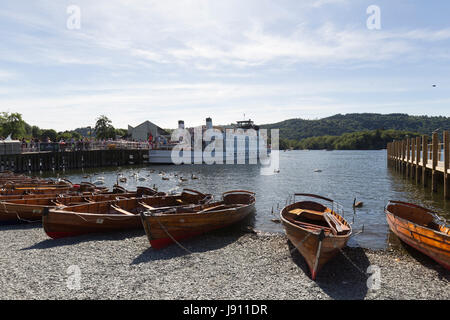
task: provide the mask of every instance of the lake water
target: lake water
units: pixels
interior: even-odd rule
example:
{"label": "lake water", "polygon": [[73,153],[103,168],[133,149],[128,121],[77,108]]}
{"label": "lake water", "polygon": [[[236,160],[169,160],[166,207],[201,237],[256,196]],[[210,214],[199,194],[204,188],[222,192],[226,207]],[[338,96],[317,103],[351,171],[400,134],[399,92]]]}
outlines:
{"label": "lake water", "polygon": [[[84,170],[57,173],[51,176],[65,177],[75,183],[82,181],[94,181],[103,176],[106,186],[113,187],[119,173],[127,177],[127,183],[120,184],[131,191],[138,185],[157,186],[160,191],[180,191],[184,188],[196,189],[205,193],[213,193],[218,199],[224,191],[232,189],[247,189],[256,193],[256,211],[254,228],[261,231],[272,232],[283,232],[282,226],[270,220],[278,217],[278,212],[286,203],[290,195],[296,192],[318,194],[335,200],[344,206],[346,220],[353,223],[354,232],[358,232],[364,225],[364,232],[351,238],[348,245],[376,249],[387,248],[390,232],[385,219],[384,207],[389,199],[411,202],[433,209],[448,219],[450,210],[450,203],[443,200],[442,194],[432,194],[429,189],[425,189],[402,177],[387,166],[385,149],[379,151],[296,151],[280,152],[280,172],[272,175],[262,175],[259,165],[156,165]],[[364,203],[363,207],[353,210],[352,206],[354,198]],[[159,172],[164,172],[168,180],[163,180]],[[138,180],[133,174],[146,179],[145,181]],[[181,182],[179,176],[189,179]],[[190,179],[192,174],[199,179]]]}

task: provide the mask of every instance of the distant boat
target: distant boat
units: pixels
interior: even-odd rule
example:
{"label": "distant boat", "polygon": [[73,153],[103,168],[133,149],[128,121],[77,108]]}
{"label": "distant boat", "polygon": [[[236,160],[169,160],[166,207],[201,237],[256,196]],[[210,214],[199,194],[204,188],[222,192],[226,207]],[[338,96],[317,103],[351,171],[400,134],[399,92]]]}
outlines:
{"label": "distant boat", "polygon": [[445,225],[445,222],[430,210],[417,205],[398,201],[390,201],[385,209],[386,218],[391,231],[399,237],[404,242],[433,259],[449,271],[450,269],[450,228]]}
{"label": "distant boat", "polygon": [[[280,219],[285,229],[287,237],[291,242],[299,251],[304,258],[310,269],[312,279],[315,280],[317,274],[323,266],[339,252],[345,246],[351,235],[352,229],[345,219],[332,209],[320,203],[312,201],[299,201],[282,208],[280,215]],[[333,203],[334,209],[334,201],[330,199],[317,195],[311,194],[296,193],[295,196],[299,196],[318,199]]]}

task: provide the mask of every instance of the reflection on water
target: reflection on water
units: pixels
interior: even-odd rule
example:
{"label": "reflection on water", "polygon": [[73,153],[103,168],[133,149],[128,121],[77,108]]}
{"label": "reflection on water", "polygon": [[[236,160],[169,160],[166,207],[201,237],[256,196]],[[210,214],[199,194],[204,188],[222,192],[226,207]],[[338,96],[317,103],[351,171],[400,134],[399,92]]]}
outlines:
{"label": "reflection on water", "polygon": [[[64,177],[74,182],[99,180],[103,176],[106,186],[111,187],[117,181],[119,173],[126,178],[126,183],[119,184],[131,190],[139,185],[156,186],[162,191],[180,191],[183,187],[196,189],[213,194],[219,199],[222,192],[232,189],[246,189],[256,192],[256,210],[255,228],[262,231],[273,232],[283,232],[281,225],[272,222],[272,210],[276,216],[294,192],[318,194],[336,200],[344,206],[346,219],[353,224],[353,228],[356,233],[364,226],[364,232],[350,239],[349,245],[377,249],[386,247],[389,237],[389,232],[384,213],[384,207],[389,199],[411,202],[433,209],[447,218],[449,217],[449,202],[444,201],[441,194],[432,194],[429,189],[424,189],[405,179],[386,166],[386,151],[298,151],[280,152],[279,173],[271,175],[263,175],[259,165],[159,165],[88,170],[59,173],[59,177]],[[364,203],[363,207],[353,210],[352,206],[354,198]]]}

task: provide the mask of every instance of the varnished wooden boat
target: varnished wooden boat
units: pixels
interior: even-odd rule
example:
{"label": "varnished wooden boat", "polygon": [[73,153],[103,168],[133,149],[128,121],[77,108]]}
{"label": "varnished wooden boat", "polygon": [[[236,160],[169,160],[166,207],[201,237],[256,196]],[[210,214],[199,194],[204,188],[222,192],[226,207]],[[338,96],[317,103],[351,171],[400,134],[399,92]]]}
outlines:
{"label": "varnished wooden boat", "polygon": [[450,228],[446,226],[444,221],[438,217],[435,213],[427,209],[417,205],[398,201],[390,201],[385,208],[386,219],[391,230],[394,233],[404,242],[433,259],[447,269],[450,270]]}
{"label": "varnished wooden boat", "polygon": [[318,195],[298,193],[294,196],[299,196],[323,200],[332,204],[332,209],[316,201],[298,201],[283,208],[280,213],[280,218],[289,240],[298,250],[304,258],[310,270],[313,281],[322,267],[340,251],[345,246],[352,233],[352,228],[343,217],[336,212],[333,200]]}
{"label": "varnished wooden boat", "polygon": [[212,200],[212,196],[208,194],[204,194],[194,190],[188,189],[184,189],[181,194],[168,196],[160,196],[137,198],[124,199],[111,201],[98,202],[55,209],[44,209],[42,216],[43,227],[48,236],[52,238],[59,238],[84,234],[89,233],[97,233],[142,228],[139,213],[148,208],[146,207],[170,207],[194,205],[198,204],[207,203]]}
{"label": "varnished wooden boat", "polygon": [[34,185],[28,184],[17,185],[17,184],[10,185],[6,188],[0,188],[0,196],[10,195],[12,196],[16,196],[34,194],[45,194],[50,195],[65,194],[69,193],[74,194],[86,192],[101,193],[107,193],[109,192],[107,187],[102,187],[96,186],[91,183],[87,182],[82,182],[79,184],[73,184],[65,182],[59,182],[61,183],[38,184]]}
{"label": "varnished wooden boat", "polygon": [[141,220],[152,248],[159,249],[180,240],[192,237],[210,231],[231,225],[242,220],[254,211],[255,199],[253,192],[242,190],[226,191],[222,197],[222,201],[214,202],[202,206],[162,209],[150,209],[141,213]]}
{"label": "varnished wooden boat", "polygon": [[165,193],[159,193],[153,189],[145,187],[138,187],[135,192],[122,192],[124,188],[115,188],[112,192],[96,194],[94,193],[85,193],[77,195],[69,194],[47,195],[44,197],[36,197],[33,195],[20,199],[11,199],[0,201],[0,222],[7,222],[36,221],[41,220],[44,208],[61,208],[86,203],[117,200],[128,198],[137,198],[147,196],[165,195]]}

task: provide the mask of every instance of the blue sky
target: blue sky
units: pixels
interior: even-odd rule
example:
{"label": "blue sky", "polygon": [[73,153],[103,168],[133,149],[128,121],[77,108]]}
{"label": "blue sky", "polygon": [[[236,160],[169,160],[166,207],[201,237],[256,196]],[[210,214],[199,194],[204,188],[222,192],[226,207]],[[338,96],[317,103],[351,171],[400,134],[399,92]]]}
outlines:
{"label": "blue sky", "polygon": [[[165,128],[173,128],[181,118],[189,127],[203,124],[206,117],[212,117],[215,124],[226,124],[249,117],[259,124],[276,122],[291,118],[320,118],[339,113],[363,112],[424,114],[450,116],[450,1],[443,1],[283,0],[223,0],[160,0],[156,1],[102,0],[41,1],[16,0],[1,2],[0,7],[0,111],[20,112],[28,123],[45,128],[64,130],[95,124],[95,119],[101,114],[107,115],[116,127],[124,128],[149,120]],[[366,23],[369,16],[366,11],[369,5],[377,5],[381,11],[381,30],[368,30]],[[69,29],[67,7],[74,4],[80,8],[80,29]]]}

